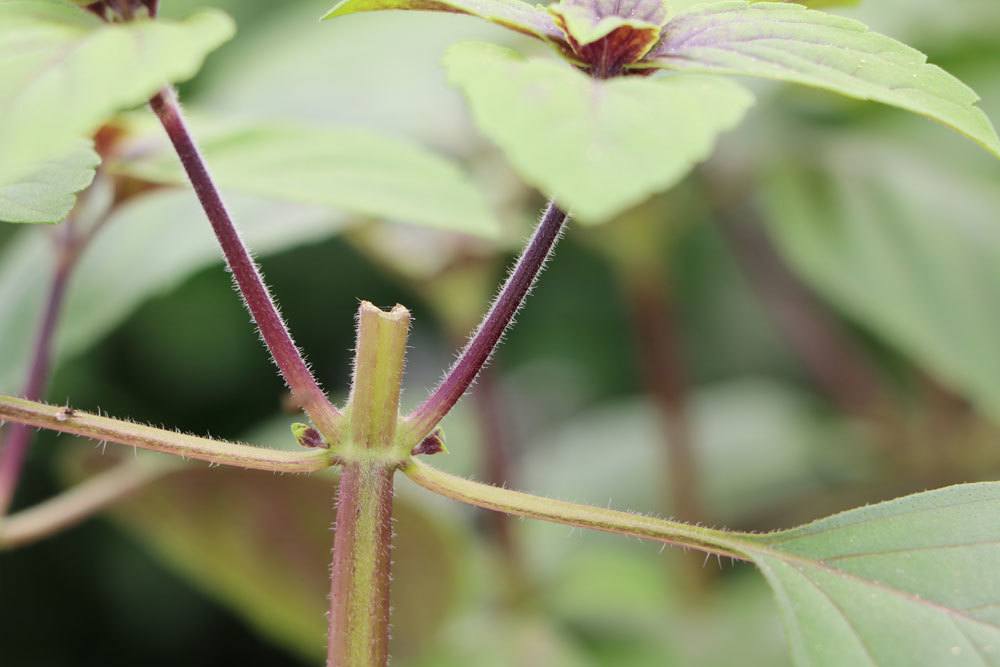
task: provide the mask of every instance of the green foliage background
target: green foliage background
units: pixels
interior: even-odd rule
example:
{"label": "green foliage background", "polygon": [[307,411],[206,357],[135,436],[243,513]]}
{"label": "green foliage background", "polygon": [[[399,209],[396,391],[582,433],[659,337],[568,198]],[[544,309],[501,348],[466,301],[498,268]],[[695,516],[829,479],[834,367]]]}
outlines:
{"label": "green foliage background", "polygon": [[[813,92],[756,84],[757,105],[704,169],[616,226],[572,230],[494,364],[514,454],[513,485],[538,493],[647,512],[665,511],[661,423],[645,389],[629,323],[628,276],[653,274],[674,303],[687,369],[705,522],[749,531],[786,527],[845,508],[960,481],[995,479],[998,471],[1000,285],[1000,168],[990,157],[921,118]],[[346,393],[357,299],[408,305],[416,316],[405,399],[413,405],[448,362],[460,331],[473,323],[541,203],[473,127],[458,92],[448,86],[440,63],[445,47],[464,38],[538,49],[498,29],[459,16],[367,15],[322,25],[317,20],[329,3],[230,0],[212,3],[235,16],[239,32],[181,92],[193,112],[359,127],[423,144],[463,162],[498,213],[504,234],[493,242],[329,212],[297,218],[250,202],[240,209],[249,225],[288,225],[254,244],[293,330],[325,386]],[[183,511],[182,498],[214,488],[208,474],[160,487],[119,512],[27,549],[0,555],[0,653],[4,665],[147,665],[312,664],[322,652],[322,595],[298,602],[296,587],[323,566],[328,490],[316,489],[316,503],[285,490],[291,478],[244,476],[206,512]],[[776,604],[763,580],[748,567],[706,563],[640,543],[514,521],[530,595],[515,598],[484,514],[442,504],[403,482],[399,530],[396,653],[402,665],[788,665]],[[79,320],[69,319],[64,337],[78,339],[59,368],[48,399],[196,432],[291,446],[279,402],[283,390],[219,264],[191,261],[135,300],[117,305],[99,286],[127,279],[158,246],[155,238],[121,233],[127,246],[111,246],[80,273]],[[850,410],[807,370],[733,252],[732,224],[761,228],[878,379],[884,402]],[[844,12],[918,48],[980,92],[987,115],[1000,120],[1000,12],[994,0],[957,0],[946,7],[931,0],[875,0]],[[94,461],[90,446],[40,434],[17,506],[47,498]],[[446,422],[452,454],[435,462],[448,470],[481,477],[481,441],[468,403]],[[0,293],[15,283],[2,276],[45,276],[26,253],[47,231],[0,226]],[[28,351],[11,332],[0,344],[0,392],[18,391],[16,364]],[[26,314],[10,291],[0,306],[0,332],[34,324]],[[247,583],[213,588],[203,577],[238,568]],[[164,11],[185,17],[202,2],[164,0]],[[195,211],[181,207],[160,221],[202,222]],[[460,270],[437,276],[459,253],[473,258]],[[148,212],[121,223],[154,225]],[[426,523],[424,543],[407,532]],[[107,319],[86,320],[99,304]],[[288,558],[261,563],[272,551]],[[211,525],[236,526],[222,536]]]}

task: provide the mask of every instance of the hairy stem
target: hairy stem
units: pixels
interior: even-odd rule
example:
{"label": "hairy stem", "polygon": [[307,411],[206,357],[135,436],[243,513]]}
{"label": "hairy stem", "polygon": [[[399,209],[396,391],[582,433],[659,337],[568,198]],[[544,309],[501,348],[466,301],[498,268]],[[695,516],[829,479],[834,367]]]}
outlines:
{"label": "hairy stem", "polygon": [[409,311],[398,305],[387,313],[367,302],[359,307],[354,377],[347,412],[350,422],[350,440],[345,451],[352,459],[341,468],[331,573],[331,600],[328,641],[328,666],[333,667],[383,667],[388,664],[388,650],[390,613],[389,594],[391,559],[393,480],[398,461],[384,462],[371,455],[392,455],[399,416],[399,400],[410,320]]}
{"label": "hairy stem", "polygon": [[[69,281],[79,255],[74,236],[74,225],[71,219],[66,221],[60,231],[59,250],[53,277],[47,296],[40,326],[36,337],[23,396],[29,400],[39,400],[43,398],[50,374],[53,340]],[[22,471],[32,437],[31,430],[23,424],[14,424],[7,435],[6,444],[0,452],[0,518],[8,511]]]}
{"label": "hairy stem", "polygon": [[389,594],[391,562],[392,510],[394,467],[367,463],[353,463],[343,467],[340,478],[331,577],[331,604],[329,618],[328,667],[383,667],[388,664],[388,649],[390,614]]}
{"label": "hairy stem", "polygon": [[746,560],[742,552],[744,534],[716,530],[647,516],[541,497],[476,482],[442,472],[416,459],[411,459],[403,470],[414,482],[435,493],[471,505],[509,514],[605,532],[625,535],[699,550],[708,553]]}
{"label": "hairy stem", "polygon": [[428,435],[466,392],[490,358],[537,279],[560,236],[568,217],[554,202],[549,204],[534,234],[526,246],[504,285],[478,329],[438,386],[428,397],[407,419],[408,438],[415,444]]}
{"label": "hairy stem", "polygon": [[130,495],[175,468],[159,462],[138,459],[127,461],[96,475],[61,494],[23,511],[0,520],[0,550],[15,549],[41,540],[77,524]]}
{"label": "hairy stem", "polygon": [[113,443],[161,452],[221,465],[280,472],[304,473],[322,470],[331,466],[335,461],[335,455],[326,449],[299,452],[264,448],[213,440],[100,416],[64,407],[52,406],[8,396],[0,396],[0,420],[71,434],[98,441]]}
{"label": "hairy stem", "polygon": [[260,271],[243,242],[185,122],[173,88],[166,88],[152,98],[150,105],[160,120],[192,184],[220,244],[237,286],[275,362],[296,399],[330,443],[339,441],[341,427],[340,412],[331,403],[316,381],[291,336],[264,281]]}

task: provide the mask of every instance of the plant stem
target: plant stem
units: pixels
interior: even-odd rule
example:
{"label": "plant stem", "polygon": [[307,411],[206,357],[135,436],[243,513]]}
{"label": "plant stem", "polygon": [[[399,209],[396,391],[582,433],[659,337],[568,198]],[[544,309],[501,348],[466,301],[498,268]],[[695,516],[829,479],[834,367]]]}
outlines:
{"label": "plant stem", "polygon": [[671,513],[682,521],[698,523],[704,519],[698,492],[698,472],[693,443],[686,378],[677,325],[669,300],[669,293],[659,276],[635,276],[625,287],[631,312],[634,334],[646,388],[662,418],[665,440],[667,471],[670,489],[669,505]]}
{"label": "plant stem", "polygon": [[378,460],[394,451],[396,429],[400,421],[398,407],[410,318],[409,311],[398,305],[390,312],[385,312],[364,301],[359,308],[354,378],[347,410],[351,437],[344,450],[351,460],[342,467],[339,488],[331,576],[331,604],[329,617],[328,662],[329,667],[383,667],[388,664],[389,619],[390,615],[389,594],[391,559],[393,477],[399,461]]}
{"label": "plant stem", "polygon": [[[507,424],[503,414],[503,407],[497,380],[494,373],[487,369],[482,372],[478,383],[472,391],[471,396],[482,443],[482,473],[486,482],[494,486],[503,487],[509,484],[512,480],[510,447]],[[491,512],[486,517],[491,535],[501,553],[510,582],[511,600],[515,600],[528,589],[527,577],[524,571],[520,546],[515,535],[510,517],[503,513]]]}
{"label": "plant stem", "polygon": [[153,462],[141,458],[121,463],[82,482],[73,488],[39,504],[0,520],[0,550],[14,549],[38,541],[75,525],[129,495],[173,469],[159,461]]}
{"label": "plant stem", "polygon": [[291,336],[264,281],[260,271],[243,242],[185,122],[175,92],[168,86],[151,99],[150,105],[160,120],[192,184],[220,244],[237,286],[275,362],[296,399],[330,443],[336,443],[340,439],[341,414],[331,403],[316,381]]}
{"label": "plant stem", "polygon": [[748,559],[742,552],[743,542],[753,538],[749,535],[712,529],[636,514],[556,500],[483,484],[444,473],[416,459],[412,459],[403,470],[414,482],[435,493],[468,504],[508,514],[661,542],[666,544],[692,548],[705,552],[744,560]]}
{"label": "plant stem", "polygon": [[390,613],[389,594],[391,558],[393,479],[395,468],[379,464],[353,463],[343,467],[340,478],[331,577],[331,604],[329,618],[328,667],[383,667],[388,664],[388,648]]}
{"label": "plant stem", "polygon": [[278,450],[213,440],[100,416],[63,407],[53,406],[8,396],[0,396],[0,420],[71,434],[99,441],[103,441],[166,453],[216,464],[278,472],[306,473],[326,469],[334,463],[335,455],[328,449],[301,451]]}
{"label": "plant stem", "polygon": [[560,236],[569,216],[552,201],[546,209],[534,234],[526,246],[504,285],[481,324],[441,382],[428,397],[407,419],[408,440],[415,444],[427,436],[452,408],[469,388],[488,361],[537,279]]}
{"label": "plant stem", "polygon": [[[35,341],[33,353],[23,394],[28,400],[38,400],[42,398],[50,376],[53,339],[70,277],[79,255],[74,236],[74,222],[70,219],[63,224],[59,241],[59,249],[52,281],[47,296],[41,323]],[[0,452],[0,517],[5,516],[8,511],[22,471],[32,437],[30,429],[22,424],[14,424],[7,435],[6,444]]]}
{"label": "plant stem", "polygon": [[862,352],[851,340],[840,324],[790,270],[757,221],[738,219],[732,211],[723,209],[720,213],[719,227],[769,314],[809,373],[833,401],[846,413],[866,418],[874,417],[892,420],[891,402],[886,395],[881,382]]}

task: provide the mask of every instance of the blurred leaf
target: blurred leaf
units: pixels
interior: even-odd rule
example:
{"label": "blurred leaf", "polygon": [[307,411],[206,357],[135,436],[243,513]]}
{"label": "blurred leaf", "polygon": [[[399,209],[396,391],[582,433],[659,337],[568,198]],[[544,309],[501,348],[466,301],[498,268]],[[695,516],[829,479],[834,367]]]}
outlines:
{"label": "blurred leaf", "polygon": [[[317,661],[325,655],[330,561],[336,480],[321,476],[278,476],[226,468],[189,467],[154,483],[111,510],[111,516],[148,545],[165,562],[252,624],[259,632],[308,659]],[[434,639],[456,597],[460,564],[456,552],[456,536],[413,503],[397,497],[394,507],[393,655],[401,660],[416,656]]]}
{"label": "blurred leaf", "polygon": [[[730,525],[820,486],[821,477],[828,473],[814,458],[814,452],[841,431],[836,422],[823,421],[810,414],[806,400],[782,385],[762,380],[743,380],[720,384],[697,391],[692,404],[693,437],[700,492],[708,519]],[[665,441],[658,412],[647,402],[633,401],[589,410],[588,414],[575,417],[569,427],[543,435],[527,447],[520,487],[551,497],[603,506],[611,505],[641,512],[662,512],[662,497],[667,497]],[[577,545],[566,539],[566,529],[532,523],[524,525],[536,545],[531,554],[547,570],[557,570]],[[849,450],[849,442],[836,443],[843,452]]]}
{"label": "blurred leaf", "polygon": [[449,50],[445,63],[453,82],[466,94],[479,127],[503,149],[515,168],[530,183],[540,188],[585,223],[603,222],[658,191],[666,189],[685,176],[693,165],[709,157],[718,134],[735,126],[753,101],[742,87],[720,79],[680,76],[653,80],[634,77],[598,82],[564,64],[540,59],[527,60],[510,50],[483,43],[463,43]]}
{"label": "blurred leaf", "polygon": [[924,493],[840,514],[796,529],[754,537],[747,550],[775,590],[797,664],[804,667],[872,665],[943,665],[960,666],[1000,665],[1000,524],[995,520],[1000,508],[1000,483],[962,485]]}
{"label": "blurred leaf", "polygon": [[780,249],[798,271],[826,298],[898,347],[969,398],[985,413],[1000,420],[1000,256],[1000,228],[997,224],[1000,196],[994,182],[957,175],[950,166],[909,150],[869,142],[841,143],[835,152],[825,151],[827,172],[808,173],[799,165],[789,165],[767,181],[764,200],[768,225]]}
{"label": "blurred leaf", "polygon": [[676,562],[656,546],[586,533],[575,538],[582,543],[566,556],[563,566],[554,573],[544,589],[545,608],[576,630],[589,654],[598,656],[596,663],[618,667],[729,667],[733,664],[774,667],[790,664],[785,638],[773,595],[766,583],[743,566],[735,572],[729,562],[717,563],[714,558],[707,560],[704,567],[718,571],[724,565],[726,575],[718,577],[698,595],[697,604],[691,604],[690,596],[681,593],[678,578],[691,571],[668,567]]}
{"label": "blurred leaf", "polygon": [[75,194],[89,186],[94,177],[95,169],[100,162],[100,158],[88,142],[81,140],[78,147],[62,158],[45,161],[38,164],[38,168],[15,182],[0,186],[0,222],[21,223],[54,223],[64,220],[75,204]]}
{"label": "blurred leaf", "polygon": [[[84,350],[117,325],[145,300],[173,289],[193,272],[222,262],[218,244],[193,193],[167,189],[138,197],[118,209],[84,252],[70,286],[55,344],[57,362]],[[7,353],[0,356],[0,389],[15,392],[20,386],[40,315],[54,256],[44,230],[28,230],[0,253],[0,337]],[[264,255],[327,237],[338,232],[344,222],[326,209],[274,202],[240,195],[227,195],[227,202],[247,243],[255,251]]]}
{"label": "blurred leaf", "polygon": [[233,24],[227,16],[217,11],[203,11],[184,21],[148,21],[108,24],[86,11],[67,3],[38,0],[9,0],[0,4],[0,153],[5,157],[0,164],[0,187],[9,185],[38,170],[39,162],[59,158],[73,149],[80,138],[90,134],[116,110],[142,104],[166,83],[187,80],[196,73],[206,55],[233,35]]}
{"label": "blurred leaf", "polygon": [[[482,196],[454,164],[414,144],[356,129],[330,129],[285,123],[248,124],[218,119],[201,127],[196,122],[194,131],[215,179],[222,187],[253,195],[271,197],[292,202],[330,206],[358,214],[413,223],[484,236],[496,236],[500,227]],[[172,150],[120,164],[118,169],[153,182],[184,183],[186,178]]]}
{"label": "blurred leaf", "polygon": [[[312,0],[284,4],[263,24],[255,24],[253,35],[242,35],[212,59],[212,67],[197,99],[199,107],[233,116],[252,110],[254,118],[343,124],[373,130],[381,134],[403,137],[451,154],[474,156],[481,147],[465,114],[461,96],[448,85],[440,63],[445,49],[459,39],[502,39],[512,34],[492,25],[448,15],[394,13],[359,15],[348,21],[318,22],[316,18],[329,6],[329,0]],[[405,67],[393,46],[406,44]],[[361,66],[331,67],[329,63],[365,63]]]}
{"label": "blurred leaf", "polygon": [[895,40],[873,32],[860,22],[808,9],[796,4],[762,3],[758,4],[736,1],[697,7],[670,20],[664,30],[664,38],[647,57],[651,64],[673,70],[754,76],[802,84],[865,100],[873,100],[921,114],[958,130],[1000,158],[1000,139],[986,115],[976,105],[979,98],[973,90],[940,68],[926,63],[926,55]]}

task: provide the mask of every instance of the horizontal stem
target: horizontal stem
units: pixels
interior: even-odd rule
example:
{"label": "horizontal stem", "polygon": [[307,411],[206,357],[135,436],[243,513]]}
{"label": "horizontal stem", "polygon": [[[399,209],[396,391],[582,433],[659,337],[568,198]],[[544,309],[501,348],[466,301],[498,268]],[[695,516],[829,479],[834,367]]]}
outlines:
{"label": "horizontal stem", "polygon": [[332,466],[334,456],[326,449],[299,452],[264,448],[209,439],[95,415],[62,407],[48,405],[8,396],[0,396],[0,421],[8,421],[75,435],[94,440],[108,442],[176,455],[186,458],[222,465],[279,472],[304,473],[319,471]]}
{"label": "horizontal stem", "polygon": [[159,462],[138,459],[127,461],[98,474],[70,489],[33,507],[0,520],[0,550],[15,549],[38,541],[79,523],[138,490],[175,468]]}
{"label": "horizontal stem", "polygon": [[241,237],[229,213],[188,128],[173,90],[167,87],[151,99],[150,106],[159,118],[184,168],[220,244],[235,281],[237,288],[253,318],[270,353],[296,399],[330,443],[339,441],[341,415],[319,386],[293,340],[264,281],[263,277]]}
{"label": "horizontal stem", "polygon": [[539,224],[482,323],[436,389],[407,419],[407,436],[414,446],[425,438],[448,413],[472,384],[481,370],[486,364],[530,292],[561,234],[568,217],[554,202],[549,204]]}
{"label": "horizontal stem", "polygon": [[749,559],[743,552],[742,538],[749,538],[745,534],[716,530],[658,518],[546,498],[476,482],[442,472],[416,459],[412,459],[403,471],[417,484],[437,494],[472,505],[504,513],[605,532],[626,535],[699,550],[708,553],[744,560]]}

